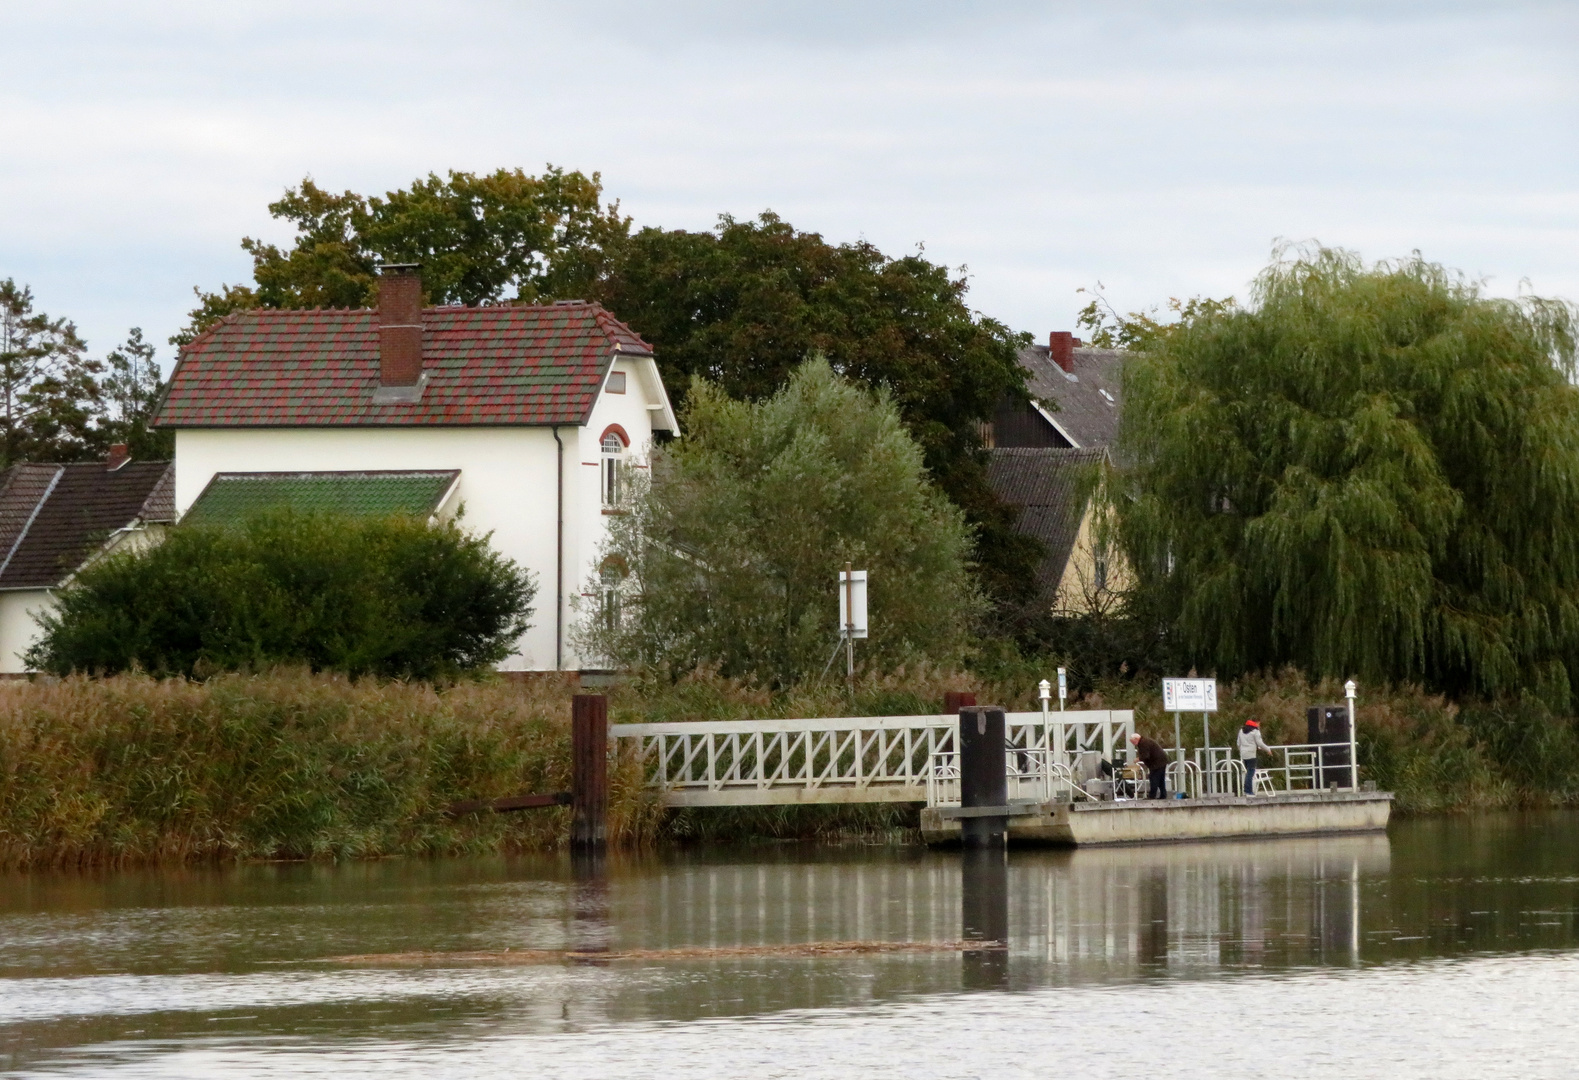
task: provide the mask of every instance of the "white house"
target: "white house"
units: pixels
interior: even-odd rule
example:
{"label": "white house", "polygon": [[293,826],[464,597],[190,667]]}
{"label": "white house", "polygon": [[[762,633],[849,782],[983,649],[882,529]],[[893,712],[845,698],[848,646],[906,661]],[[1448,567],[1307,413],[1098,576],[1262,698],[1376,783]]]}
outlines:
{"label": "white house", "polygon": [[18,674],[27,670],[22,658],[41,631],[34,617],[53,608],[55,590],[69,581],[78,570],[111,551],[156,539],[173,517],[174,475],[169,461],[129,461],[125,445],[116,445],[105,462],[15,465],[0,475],[0,674]]}
{"label": "white house", "polygon": [[491,535],[492,546],[534,574],[538,589],[532,625],[501,670],[575,669],[584,665],[571,646],[572,598],[595,573],[608,515],[620,512],[623,470],[646,468],[654,433],[678,427],[649,345],[599,305],[576,301],[542,305],[423,308],[416,266],[386,266],[377,310],[255,310],[231,315],[183,349],[155,423],[176,433],[174,510],[214,519],[270,503],[364,509],[409,509],[444,517],[459,513],[466,528]]}

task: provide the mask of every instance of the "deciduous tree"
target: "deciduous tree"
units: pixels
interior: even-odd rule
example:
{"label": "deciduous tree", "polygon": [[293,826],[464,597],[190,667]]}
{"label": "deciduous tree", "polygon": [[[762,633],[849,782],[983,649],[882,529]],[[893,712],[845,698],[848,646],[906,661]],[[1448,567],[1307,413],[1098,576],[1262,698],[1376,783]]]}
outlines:
{"label": "deciduous tree", "polygon": [[979,430],[1005,395],[1025,395],[1025,376],[1015,356],[1026,339],[967,307],[967,280],[917,254],[892,259],[867,242],[832,245],[816,233],[802,232],[770,212],[751,222],[725,216],[711,233],[644,228],[625,242],[597,287],[598,298],[652,343],[670,389],[682,397],[692,375],[733,397],[762,402],[778,392],[808,355],[820,352],[838,374],[868,389],[884,388],[919,447],[932,476],[977,529],[977,558],[984,583],[999,600],[1025,600],[1032,594],[1039,543],[1013,530],[1013,513],[997,501],[987,483]]}
{"label": "deciduous tree", "polygon": [[886,391],[867,391],[838,375],[819,357],[797,368],[778,391],[760,402],[741,401],[699,378],[691,383],[682,419],[683,436],[660,451],[658,483],[638,483],[628,513],[615,516],[603,571],[587,591],[612,595],[582,621],[583,646],[623,664],[648,663],[675,673],[715,664],[726,674],[787,683],[823,671],[839,641],[836,575],[848,561],[869,572],[871,636],[857,646],[862,661],[886,667],[918,659],[958,663],[983,604],[967,570],[971,535],[961,513],[928,482],[920,451]]}
{"label": "deciduous tree", "polygon": [[629,226],[616,204],[602,205],[601,177],[549,167],[540,177],[504,168],[486,176],[452,170],[443,178],[433,174],[382,197],[324,191],[309,177],[268,207],[272,216],[293,225],[297,234],[288,248],[246,237],[241,245],[254,259],[254,285],[224,285],[217,293],[198,291],[200,305],[191,312],[189,326],[171,342],[182,345],[229,312],[248,308],[359,307],[375,301],[377,268],[381,263],[422,262],[424,294],[431,304],[478,304],[586,296],[611,250],[625,236]]}

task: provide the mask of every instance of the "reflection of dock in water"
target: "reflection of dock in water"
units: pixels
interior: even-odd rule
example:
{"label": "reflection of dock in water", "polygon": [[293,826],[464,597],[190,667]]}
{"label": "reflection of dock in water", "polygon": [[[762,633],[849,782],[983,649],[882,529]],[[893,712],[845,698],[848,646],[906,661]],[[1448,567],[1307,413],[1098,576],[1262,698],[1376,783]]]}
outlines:
{"label": "reflection of dock in water", "polygon": [[[1099,980],[1142,973],[1203,974],[1215,968],[1355,963],[1359,958],[1361,879],[1386,874],[1391,860],[1386,835],[1368,835],[1017,853],[978,852],[901,861],[755,863],[747,865],[669,864],[651,876],[621,877],[610,898],[624,948],[688,945],[726,947],[802,941],[982,941],[985,948],[964,954],[966,986]],[[959,956],[941,953],[892,961],[943,970],[963,963]]]}

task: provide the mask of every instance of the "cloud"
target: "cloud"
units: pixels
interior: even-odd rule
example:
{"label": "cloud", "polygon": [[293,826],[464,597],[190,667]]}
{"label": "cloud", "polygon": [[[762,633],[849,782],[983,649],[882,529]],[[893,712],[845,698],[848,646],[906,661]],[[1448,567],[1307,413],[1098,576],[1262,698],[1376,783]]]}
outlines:
{"label": "cloud", "polygon": [[837,241],[864,237],[897,254],[925,241],[928,256],[971,269],[974,305],[1038,336],[1073,320],[1077,287],[1102,279],[1119,305],[1138,307],[1176,295],[1241,293],[1280,235],[1356,247],[1371,258],[1420,250],[1511,292],[1525,276],[1541,291],[1579,296],[1578,235],[1579,17],[1566,6],[1451,3],[962,4],[937,2],[746,5],[700,0],[661,5],[605,0],[574,4],[486,0],[440,5],[276,1],[266,4],[36,5],[10,13],[0,48],[0,101],[10,147],[0,177],[0,274],[31,282],[44,308],[76,318],[99,350],[137,323],[160,341],[181,323],[192,289],[248,277],[240,236],[284,237],[265,205],[307,174],[329,187],[381,193],[431,171],[558,165],[603,173],[607,192],[641,223],[704,229],[723,211],[747,217],[768,207]]}

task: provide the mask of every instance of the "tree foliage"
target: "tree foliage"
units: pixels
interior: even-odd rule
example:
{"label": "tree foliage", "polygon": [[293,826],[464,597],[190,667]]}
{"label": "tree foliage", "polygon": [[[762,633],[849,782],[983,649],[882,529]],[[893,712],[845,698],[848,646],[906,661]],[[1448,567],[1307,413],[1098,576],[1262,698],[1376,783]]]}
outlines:
{"label": "tree foliage", "polygon": [[171,342],[183,345],[227,313],[248,308],[362,307],[376,302],[377,267],[382,263],[421,262],[425,297],[430,304],[478,304],[586,296],[629,226],[615,205],[601,205],[601,179],[549,166],[540,177],[505,168],[486,175],[450,171],[444,179],[434,174],[381,197],[324,191],[308,177],[269,206],[270,215],[295,227],[296,236],[289,248],[245,237],[241,245],[254,260],[254,285],[227,285],[212,294],[198,290],[199,306],[191,312],[189,326]]}
{"label": "tree foliage", "polygon": [[110,556],[84,570],[57,597],[57,609],[40,617],[43,634],[26,659],[30,666],[59,674],[75,671],[108,674],[139,668],[154,674],[204,675],[227,670],[262,670],[279,664],[306,663],[314,669],[394,677],[445,678],[491,665],[509,655],[528,624],[535,587],[525,572],[490,548],[486,537],[471,536],[452,524],[433,527],[415,518],[366,519],[319,515],[265,515],[234,529],[178,526],[159,544]]}
{"label": "tree foliage", "polygon": [[617,587],[621,616],[610,606],[589,613],[582,625],[583,646],[624,664],[643,662],[677,673],[716,664],[725,674],[785,683],[821,673],[838,641],[837,575],[847,561],[869,572],[870,637],[856,646],[861,662],[887,667],[912,660],[958,661],[982,604],[967,569],[971,535],[960,513],[928,483],[920,451],[886,391],[865,391],[835,374],[826,360],[818,357],[797,368],[778,391],[760,402],[737,401],[717,385],[695,378],[683,409],[682,437],[659,452],[657,482],[638,484],[628,513],[614,517],[603,579],[591,584],[594,593]]}
{"label": "tree foliage", "polygon": [[893,259],[866,242],[834,245],[767,212],[753,222],[724,217],[711,233],[644,228],[629,238],[597,287],[597,298],[651,342],[668,385],[681,393],[694,375],[732,397],[762,402],[780,390],[810,353],[822,353],[838,374],[872,390],[883,386],[924,456],[928,471],[976,528],[983,583],[999,598],[1026,599],[1041,545],[1013,530],[1013,513],[997,501],[987,484],[979,430],[1005,395],[1025,397],[1025,375],[1015,355],[1026,339],[966,306],[967,281],[918,254]]}
{"label": "tree foliage", "polygon": [[32,290],[7,279],[0,281],[0,469],[21,461],[68,461],[90,457],[101,451],[94,422],[102,413],[102,398],[97,376],[104,366],[87,355],[87,347],[70,320],[35,311]]}
{"label": "tree foliage", "polygon": [[106,372],[99,381],[101,397],[105,412],[98,424],[100,443],[125,443],[132,458],[146,460],[170,459],[174,452],[174,433],[169,430],[151,430],[149,425],[164,390],[161,369],[155,358],[155,347],[143,338],[141,329],[133,327],[125,342],[106,355],[104,364]]}
{"label": "tree foliage", "polygon": [[1123,526],[1132,557],[1157,610],[1170,612],[1169,635],[1181,659],[1226,675],[1293,662],[1312,674],[1421,681],[1451,692],[1533,692],[1555,707],[1566,707],[1579,658],[1579,392],[1574,388],[1575,320],[1570,306],[1540,299],[1500,300],[1420,257],[1368,267],[1347,252],[1319,248],[1274,262],[1258,279],[1251,306],[1203,309],[1151,343],[1127,365],[1121,447],[1135,466]]}

